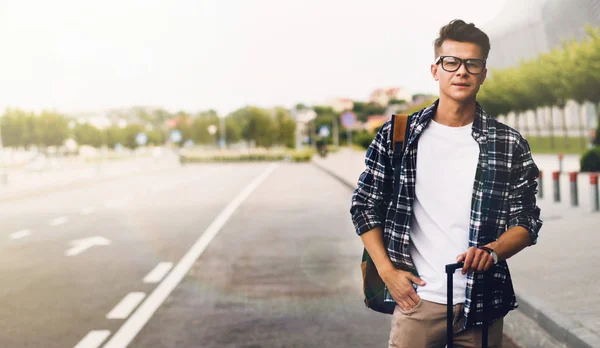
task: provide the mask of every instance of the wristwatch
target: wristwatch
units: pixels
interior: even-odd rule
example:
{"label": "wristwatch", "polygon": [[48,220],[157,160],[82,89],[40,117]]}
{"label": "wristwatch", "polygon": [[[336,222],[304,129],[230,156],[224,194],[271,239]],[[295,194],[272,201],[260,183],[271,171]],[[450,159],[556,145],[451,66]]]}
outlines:
{"label": "wristwatch", "polygon": [[479,247],[482,249],[489,252],[491,255],[493,259],[494,263],[494,265],[498,263],[498,256],[494,249],[487,247]]}

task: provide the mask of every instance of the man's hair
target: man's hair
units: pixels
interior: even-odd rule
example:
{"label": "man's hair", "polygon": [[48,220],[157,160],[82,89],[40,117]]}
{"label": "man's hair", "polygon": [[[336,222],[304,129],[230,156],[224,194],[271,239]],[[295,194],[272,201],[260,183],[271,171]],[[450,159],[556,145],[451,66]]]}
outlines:
{"label": "man's hair", "polygon": [[439,32],[439,37],[435,40],[434,47],[434,52],[436,59],[439,55],[439,51],[442,45],[445,40],[451,40],[461,42],[468,42],[477,44],[481,48],[481,52],[483,56],[483,59],[487,59],[490,49],[490,44],[489,37],[472,23],[467,24],[463,20],[455,19],[448,24],[442,27]]}

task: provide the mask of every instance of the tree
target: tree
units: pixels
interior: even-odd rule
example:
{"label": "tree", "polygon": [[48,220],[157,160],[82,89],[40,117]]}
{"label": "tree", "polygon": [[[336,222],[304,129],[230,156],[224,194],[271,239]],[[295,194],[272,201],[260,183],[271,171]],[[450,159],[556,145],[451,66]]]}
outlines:
{"label": "tree", "polygon": [[192,127],[192,138],[196,143],[201,144],[215,144],[215,139],[219,136],[218,131],[215,135],[211,135],[208,131],[208,127],[212,125],[219,127],[220,125],[220,121],[216,113],[217,112],[203,112],[198,115],[192,122],[191,129]]}
{"label": "tree", "polygon": [[65,117],[55,112],[43,111],[39,117],[35,121],[36,124],[35,129],[36,136],[39,142],[39,145],[46,146],[61,146],[67,138],[69,133],[68,123]]}
{"label": "tree", "polygon": [[151,130],[146,132],[148,139],[148,144],[155,145],[159,146],[164,144],[166,139],[165,135],[161,130],[157,129],[153,129]]}
{"label": "tree", "polygon": [[146,132],[144,126],[140,124],[128,124],[123,130],[124,135],[123,136],[123,145],[128,148],[135,149],[139,146],[136,139],[137,135],[140,133]]}
{"label": "tree", "polygon": [[193,140],[192,119],[190,115],[183,111],[181,111],[176,114],[175,118],[176,122],[176,126],[175,129],[181,131],[182,138],[178,145],[182,145],[188,140]]}
{"label": "tree", "polygon": [[[571,72],[570,76],[570,80],[568,85],[569,89],[568,93],[570,98],[578,102],[580,105],[588,101],[593,103],[597,106],[598,113],[597,117],[600,117],[600,87],[600,28],[592,29],[591,27],[587,27],[589,38],[581,42],[574,40],[564,45],[568,61],[568,65],[567,69]],[[581,119],[581,109],[580,112],[580,126],[581,146],[584,147],[585,143],[583,131],[583,119]]]}
{"label": "tree", "polygon": [[228,119],[238,124],[241,128],[241,137],[248,142],[253,142],[258,146],[270,147],[274,142],[274,119],[273,119],[270,111],[260,108],[252,106],[248,106],[246,107],[235,111],[228,116]]}
{"label": "tree", "polygon": [[113,148],[117,145],[115,144],[119,144],[123,145],[125,136],[123,129],[122,129],[117,126],[111,126],[105,130],[105,143],[109,148]]}
{"label": "tree", "polygon": [[292,148],[295,146],[295,140],[296,122],[291,116],[285,108],[277,107],[275,113],[275,122],[274,126],[275,132],[275,137],[274,142],[276,144]]}
{"label": "tree", "polygon": [[101,147],[104,142],[103,136],[103,132],[97,128],[90,124],[85,123],[76,125],[73,131],[74,133],[74,137],[78,144],[83,145],[87,145],[92,146],[97,148]]}
{"label": "tree", "polygon": [[357,120],[361,122],[366,122],[368,117],[372,115],[380,115],[384,114],[387,108],[384,106],[380,106],[374,103],[354,102],[352,111],[356,114]]}
{"label": "tree", "polygon": [[33,135],[32,123],[30,120],[34,117],[32,113],[28,113],[19,109],[7,109],[4,114],[0,119],[0,123],[3,145],[9,147],[21,147],[19,146],[27,147],[36,143],[33,138],[34,134]]}

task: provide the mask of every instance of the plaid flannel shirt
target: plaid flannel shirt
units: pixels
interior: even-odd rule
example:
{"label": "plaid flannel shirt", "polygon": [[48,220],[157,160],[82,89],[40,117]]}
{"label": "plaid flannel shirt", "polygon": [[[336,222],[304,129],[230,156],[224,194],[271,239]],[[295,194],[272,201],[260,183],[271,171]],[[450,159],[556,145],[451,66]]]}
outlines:
{"label": "plaid flannel shirt", "polygon": [[[529,144],[517,131],[499,122],[486,113],[477,102],[475,119],[472,128],[472,135],[479,145],[480,150],[473,189],[469,233],[469,247],[481,247],[495,240],[510,227],[521,226],[527,230],[534,245],[541,227],[540,210],[536,203],[538,169],[531,156]],[[384,245],[392,263],[396,268],[406,270],[418,275],[409,251],[411,223],[415,193],[417,150],[419,137],[434,115],[439,101],[412,115],[403,156],[399,184],[399,194],[394,194],[393,155],[391,148],[391,121],[387,121],[380,129],[367,150],[365,160],[366,168],[360,176],[352,197],[351,215],[358,236],[378,226],[383,228]],[[487,322],[499,319],[518,306],[506,260],[493,266],[491,280],[487,280],[492,292],[486,294],[485,313]],[[484,303],[483,278],[482,273],[469,273],[467,280],[465,308],[465,327],[482,324]],[[386,286],[385,292],[386,302],[394,302]]]}

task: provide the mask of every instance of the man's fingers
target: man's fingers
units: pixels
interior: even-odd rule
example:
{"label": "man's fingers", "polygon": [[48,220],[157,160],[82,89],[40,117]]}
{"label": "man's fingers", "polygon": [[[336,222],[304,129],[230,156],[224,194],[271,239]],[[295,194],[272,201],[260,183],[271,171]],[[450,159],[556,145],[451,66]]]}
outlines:
{"label": "man's fingers", "polygon": [[417,302],[415,302],[413,298],[409,295],[410,296],[405,297],[405,302],[408,304],[409,308],[412,308],[416,306]]}
{"label": "man's fingers", "polygon": [[487,258],[487,262],[485,263],[483,271],[486,271],[493,266],[493,259],[490,254],[490,256]]}
{"label": "man's fingers", "polygon": [[478,249],[474,251],[473,260],[472,258],[470,269],[471,272],[480,270],[479,269],[479,265],[483,258],[482,256],[483,256],[479,249]]}
{"label": "man's fingers", "polygon": [[410,279],[413,283],[423,286],[427,283],[424,281],[420,278],[412,274],[411,275]]}
{"label": "man's fingers", "polygon": [[411,309],[410,305],[405,301],[400,301],[399,304],[400,308],[405,311],[409,310],[410,309]]}
{"label": "man's fingers", "polygon": [[465,274],[469,271],[471,270],[471,265],[473,260],[473,256],[474,248],[472,247],[467,251],[462,271],[463,276]]}
{"label": "man's fingers", "polygon": [[490,255],[485,252],[482,255],[477,269],[481,272],[486,270],[486,266],[488,263],[490,259]]}
{"label": "man's fingers", "polygon": [[413,301],[415,306],[421,301],[420,297],[416,294],[416,292],[412,294],[411,293],[410,297],[412,301]]}

